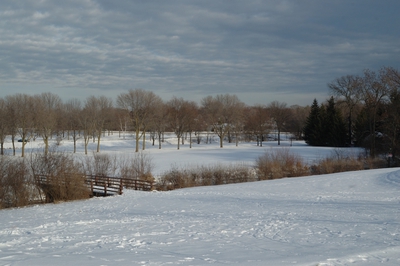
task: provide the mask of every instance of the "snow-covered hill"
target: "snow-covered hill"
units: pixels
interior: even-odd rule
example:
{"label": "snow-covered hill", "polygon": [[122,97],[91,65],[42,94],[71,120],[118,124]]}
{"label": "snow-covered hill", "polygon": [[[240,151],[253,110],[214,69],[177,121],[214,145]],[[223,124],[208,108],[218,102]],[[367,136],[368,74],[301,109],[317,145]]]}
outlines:
{"label": "snow-covered hill", "polygon": [[147,192],[127,191],[124,195],[106,198],[94,198],[90,200],[4,210],[0,211],[0,265],[217,265],[382,265],[400,265],[400,169],[385,169],[365,171],[220,186],[185,189],[167,192]]}
{"label": "snow-covered hill", "polygon": [[[0,265],[208,265],[400,265],[400,168],[385,169],[286,179],[209,187],[202,187],[163,192],[149,192],[127,191],[121,196],[55,204],[40,205],[17,209],[0,210]],[[191,149],[184,147],[179,151],[167,146],[161,150],[148,147],[158,170],[166,169],[174,160],[184,165],[197,163],[243,161],[249,163],[266,149],[277,148],[272,142],[270,147],[260,148],[250,144],[241,144],[237,147],[227,145],[222,149],[212,146],[195,147]],[[310,158],[329,154],[330,150],[317,150],[298,143],[288,149]],[[114,153],[128,152],[128,147],[110,142],[104,142],[103,152]],[[68,148],[68,143],[62,146]]]}

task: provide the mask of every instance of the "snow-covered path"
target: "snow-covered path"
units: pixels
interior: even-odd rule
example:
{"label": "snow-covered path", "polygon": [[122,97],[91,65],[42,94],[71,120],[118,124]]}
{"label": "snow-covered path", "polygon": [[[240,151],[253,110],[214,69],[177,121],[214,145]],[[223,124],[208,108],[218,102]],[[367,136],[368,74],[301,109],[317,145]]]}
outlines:
{"label": "snow-covered path", "polygon": [[94,198],[90,200],[4,210],[0,211],[0,265],[210,265],[382,265],[400,265],[400,169],[386,169],[345,173],[220,186],[192,188],[166,192],[149,192],[127,191],[124,195],[106,198]]}

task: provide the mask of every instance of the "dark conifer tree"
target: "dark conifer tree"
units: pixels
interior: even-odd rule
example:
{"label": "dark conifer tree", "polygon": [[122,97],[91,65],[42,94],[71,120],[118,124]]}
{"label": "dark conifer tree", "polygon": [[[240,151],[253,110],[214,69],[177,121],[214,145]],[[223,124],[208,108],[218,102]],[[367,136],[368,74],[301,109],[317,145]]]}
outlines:
{"label": "dark conifer tree", "polygon": [[347,132],[345,123],[344,123],[340,113],[337,111],[333,97],[328,101],[327,106],[323,105],[319,106],[317,101],[318,100],[314,99],[313,104],[311,108],[310,114],[307,119],[306,125],[304,129],[304,138],[307,144],[314,146],[327,146],[340,147],[345,146],[346,142],[346,136]]}
{"label": "dark conifer tree", "polygon": [[322,116],[323,134],[324,143],[323,145],[335,147],[342,147],[346,145],[346,139],[347,133],[346,126],[341,115],[338,111],[335,106],[334,98],[332,96],[328,101],[325,114]]}
{"label": "dark conifer tree", "polygon": [[303,133],[304,131],[304,139],[308,145],[316,146],[320,145],[321,141],[321,133],[320,108],[316,99],[314,99],[309,116],[308,115],[306,123]]}

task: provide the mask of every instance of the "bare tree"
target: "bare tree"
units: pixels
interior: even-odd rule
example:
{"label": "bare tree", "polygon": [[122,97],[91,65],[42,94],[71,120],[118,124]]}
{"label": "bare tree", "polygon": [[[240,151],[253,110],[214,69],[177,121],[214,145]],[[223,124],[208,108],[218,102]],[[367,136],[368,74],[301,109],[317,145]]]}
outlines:
{"label": "bare tree", "polygon": [[80,117],[82,110],[81,102],[77,99],[76,98],[68,101],[64,104],[65,115],[64,119],[66,120],[67,129],[71,134],[73,139],[74,147],[74,153],[76,153],[76,144],[80,134],[79,133],[81,128],[80,127]]}
{"label": "bare tree", "polygon": [[7,110],[6,101],[2,98],[0,98],[0,155],[4,155],[4,145],[5,139],[8,133],[8,127],[7,114]]}
{"label": "bare tree", "polygon": [[197,131],[196,130],[198,129],[199,125],[199,110],[198,105],[194,102],[188,101],[187,104],[187,114],[186,119],[187,129],[186,129],[189,134],[189,147],[192,148],[192,133]]}
{"label": "bare tree", "polygon": [[264,135],[266,137],[271,129],[270,117],[268,110],[265,106],[261,105],[257,105],[252,107],[247,108],[246,115],[245,130],[251,134],[256,136],[257,146],[263,146]]}
{"label": "bare tree", "polygon": [[274,122],[275,122],[276,128],[278,132],[278,145],[280,145],[281,138],[280,136],[282,131],[285,127],[286,122],[287,123],[291,116],[291,111],[288,107],[287,109],[287,104],[283,102],[274,101],[269,104],[268,108],[271,116]]}
{"label": "bare tree", "polygon": [[167,104],[168,119],[170,126],[174,132],[178,139],[177,148],[179,151],[180,147],[180,143],[184,133],[189,131],[190,125],[191,120],[194,120],[193,107],[195,104],[184,100],[183,98],[179,98],[173,97]]}
{"label": "bare tree", "polygon": [[202,137],[202,132],[207,130],[207,124],[202,113],[200,108],[198,106],[196,112],[196,117],[194,117],[194,121],[192,126],[190,126],[194,129],[192,131],[194,132],[196,139],[196,143],[199,144],[201,143]]}
{"label": "bare tree", "polygon": [[17,94],[7,99],[12,106],[11,108],[15,115],[16,123],[16,133],[20,136],[22,145],[21,152],[21,157],[24,157],[25,153],[25,149],[26,143],[32,139],[35,130],[35,122],[36,118],[34,112],[33,113],[34,108],[34,104],[33,97],[26,94]]}
{"label": "bare tree", "polygon": [[400,71],[392,67],[384,67],[383,69],[384,75],[385,80],[386,78],[386,83],[390,86],[392,90],[399,90],[400,88]]}
{"label": "bare tree", "polygon": [[208,122],[214,131],[220,139],[220,147],[223,148],[223,141],[225,137],[231,130],[236,120],[240,119],[239,115],[242,115],[236,110],[240,110],[243,104],[236,95],[224,94],[226,95],[218,95],[214,97],[210,96],[203,98],[202,102],[202,106]]}
{"label": "bare tree", "polygon": [[89,109],[92,116],[92,120],[93,132],[97,138],[97,147],[96,151],[99,152],[100,150],[100,142],[102,133],[105,128],[106,123],[111,115],[112,109],[113,111],[112,104],[112,100],[104,96],[95,97],[97,96],[92,96],[87,99],[85,107]]}
{"label": "bare tree", "polygon": [[389,91],[389,101],[386,105],[386,112],[385,116],[384,129],[386,132],[387,139],[389,140],[389,151],[386,151],[391,153],[392,157],[388,157],[388,159],[392,159],[397,158],[400,148],[400,91],[400,72],[396,69],[389,67],[385,67],[382,72],[382,79],[388,87]]}
{"label": "bare tree", "polygon": [[378,75],[373,71],[367,70],[364,71],[362,94],[362,99],[365,105],[365,109],[368,113],[369,127],[369,133],[370,153],[371,157],[376,157],[376,141],[375,139],[377,118],[378,116],[378,110],[383,103],[387,101],[390,91],[385,75],[386,69],[381,69]]}
{"label": "bare tree", "polygon": [[97,110],[96,102],[91,99],[93,98],[90,97],[86,99],[84,107],[81,112],[79,116],[79,125],[83,132],[83,136],[85,151],[86,156],[88,153],[88,145],[90,140],[93,136],[94,133],[96,129],[96,116],[98,115]]}
{"label": "bare tree", "polygon": [[239,140],[239,135],[243,133],[244,128],[244,124],[245,114],[244,116],[245,107],[246,107],[244,103],[240,102],[236,104],[235,108],[233,108],[233,116],[234,118],[232,122],[232,126],[228,134],[231,135],[229,134],[233,133],[235,137],[235,142],[236,146],[238,146]]}
{"label": "bare tree", "polygon": [[328,84],[329,89],[334,96],[337,97],[338,103],[343,102],[347,108],[348,126],[348,132],[349,138],[348,143],[350,146],[352,142],[353,132],[353,127],[352,122],[356,116],[355,112],[356,108],[359,104],[362,98],[362,90],[363,82],[361,77],[351,75],[347,75],[339,78]]}
{"label": "bare tree", "polygon": [[305,106],[305,107],[297,105],[294,105],[289,108],[292,110],[292,115],[288,123],[289,123],[286,128],[290,129],[289,130],[293,135],[295,139],[299,140],[302,138],[303,130],[306,124],[307,118],[310,112],[310,106]]}
{"label": "bare tree", "polygon": [[[125,110],[130,116],[131,122],[135,130],[135,137],[136,143],[135,152],[139,152],[139,142],[140,138],[145,136],[145,132],[148,128],[150,124],[152,118],[154,114],[154,108],[163,103],[160,97],[156,96],[153,92],[149,92],[141,89],[137,89],[133,90],[132,89],[125,93],[120,94],[117,98],[117,106]],[[143,140],[143,149],[145,149],[145,140]]]}
{"label": "bare tree", "polygon": [[11,136],[12,145],[13,149],[13,154],[15,157],[16,153],[15,140],[17,133],[18,124],[17,117],[17,113],[16,108],[17,110],[16,96],[8,96],[5,98],[6,106],[6,121],[8,129],[8,132]]}
{"label": "bare tree", "polygon": [[162,145],[162,137],[165,131],[166,127],[168,114],[167,111],[167,106],[165,103],[161,103],[157,105],[156,104],[154,111],[154,113],[151,126],[154,136],[153,141],[153,146],[154,144],[154,139],[157,135],[159,149],[161,149]]}
{"label": "bare tree", "polygon": [[[128,124],[130,120],[129,115],[125,110],[121,109],[118,108],[117,110],[116,108],[114,113],[118,121],[118,127],[120,134],[122,131],[123,137],[124,140],[125,138],[125,136],[128,129]],[[121,133],[119,136],[121,137]]]}
{"label": "bare tree", "polygon": [[33,97],[35,111],[36,123],[36,131],[43,139],[45,145],[45,149],[44,151],[47,155],[49,148],[49,140],[52,136],[56,129],[57,123],[61,118],[57,115],[60,113],[62,102],[58,95],[50,93],[43,93]]}

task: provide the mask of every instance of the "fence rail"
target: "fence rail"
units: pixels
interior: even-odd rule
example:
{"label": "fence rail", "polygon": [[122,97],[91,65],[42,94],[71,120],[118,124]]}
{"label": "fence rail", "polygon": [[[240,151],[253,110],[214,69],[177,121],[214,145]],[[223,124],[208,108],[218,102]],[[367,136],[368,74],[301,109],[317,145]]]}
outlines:
{"label": "fence rail", "polygon": [[[86,185],[90,190],[92,196],[102,196],[121,195],[124,188],[129,189],[145,191],[149,191],[153,190],[154,181],[152,181],[137,179],[122,178],[101,176],[96,176],[88,175],[82,177]],[[52,177],[45,175],[36,175],[35,178],[36,182],[42,187],[51,186],[53,181],[56,177]]]}

